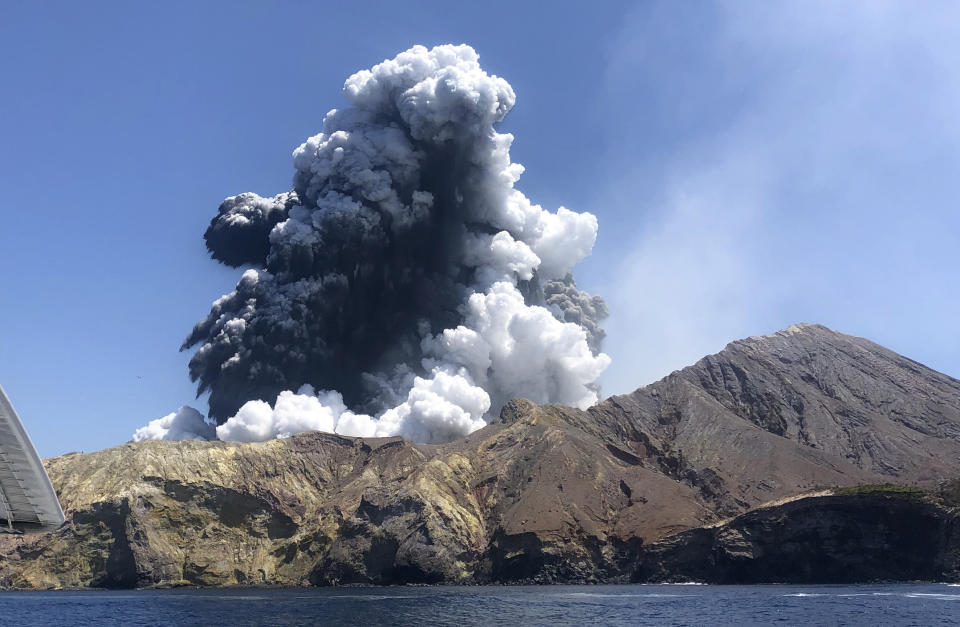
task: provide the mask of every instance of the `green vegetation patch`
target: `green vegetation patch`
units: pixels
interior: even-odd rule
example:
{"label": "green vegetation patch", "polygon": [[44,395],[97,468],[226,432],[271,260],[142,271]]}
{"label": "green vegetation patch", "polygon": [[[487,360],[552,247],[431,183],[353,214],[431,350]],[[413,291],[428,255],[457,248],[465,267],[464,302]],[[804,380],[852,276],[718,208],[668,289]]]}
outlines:
{"label": "green vegetation patch", "polygon": [[835,495],[846,496],[891,496],[914,500],[921,500],[927,497],[927,493],[921,488],[914,486],[903,485],[884,483],[886,484],[869,484],[836,488],[832,489]]}
{"label": "green vegetation patch", "polygon": [[937,496],[942,505],[948,507],[960,507],[960,478],[942,483],[939,487]]}

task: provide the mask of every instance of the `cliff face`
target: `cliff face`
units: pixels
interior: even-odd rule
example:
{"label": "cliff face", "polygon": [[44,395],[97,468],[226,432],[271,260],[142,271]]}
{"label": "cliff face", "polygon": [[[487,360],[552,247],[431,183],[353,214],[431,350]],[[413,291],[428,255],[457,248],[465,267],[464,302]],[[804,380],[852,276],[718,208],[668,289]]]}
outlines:
{"label": "cliff face", "polygon": [[579,412],[518,402],[506,408],[504,420],[453,444],[440,446],[415,445],[397,438],[373,440],[350,439],[316,432],[259,444],[150,442],[127,445],[87,455],[72,454],[48,461],[48,471],[71,521],[56,533],[31,537],[0,537],[0,582],[14,587],[107,586],[123,587],[168,584],[224,585],[249,583],[300,584],[509,581],[522,580],[597,580],[627,576],[632,550],[643,537],[656,537],[716,519],[709,505],[695,489],[642,464],[625,452],[611,452],[606,443],[575,425]]}
{"label": "cliff face", "polygon": [[725,584],[768,583],[847,583],[869,581],[960,581],[960,510],[939,502],[935,495],[918,491],[902,493],[879,489],[830,494],[799,499],[777,506],[756,509],[724,524],[685,531],[643,548],[637,560],[636,581],[696,581]]}
{"label": "cliff face", "polygon": [[[806,324],[769,336],[734,342],[722,352],[629,395],[612,398],[586,411],[516,401],[505,407],[498,422],[448,445],[416,445],[398,438],[362,440],[315,432],[258,444],[211,442],[142,442],[86,455],[70,454],[46,462],[69,521],[58,531],[36,536],[0,536],[0,585],[17,587],[282,584],[618,581],[708,576],[684,564],[714,564],[712,572],[741,572],[704,556],[730,553],[725,538],[751,537],[753,555],[774,554],[764,542],[776,525],[750,527],[773,510],[765,508],[720,524],[762,504],[823,487],[900,481],[929,485],[960,474],[960,383],[868,342]],[[837,506],[818,511],[787,503],[779,520],[786,538],[804,525],[840,527],[842,518],[865,533],[837,537],[869,538],[864,526],[894,511],[880,506],[861,516]],[[783,575],[752,560],[759,579]],[[949,520],[951,511],[937,505],[937,520]],[[880,543],[864,540],[863,551],[877,551]]]}

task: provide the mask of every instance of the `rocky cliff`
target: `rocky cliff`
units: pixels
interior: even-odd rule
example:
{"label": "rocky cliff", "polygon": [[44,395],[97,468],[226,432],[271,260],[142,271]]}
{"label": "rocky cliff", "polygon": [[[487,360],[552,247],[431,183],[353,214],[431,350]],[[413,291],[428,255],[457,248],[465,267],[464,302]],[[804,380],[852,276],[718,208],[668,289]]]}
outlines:
{"label": "rocky cliff", "polygon": [[[773,335],[733,342],[725,350],[629,395],[614,397],[586,411],[515,401],[505,407],[498,422],[447,445],[418,445],[399,439],[356,439],[315,432],[258,444],[214,442],[146,442],[47,460],[48,471],[69,520],[60,530],[39,536],[0,536],[0,585],[23,588],[265,584],[288,585],[665,580],[679,577],[717,581],[802,580],[771,566],[764,556],[778,555],[817,576],[817,555],[830,554],[839,573],[852,558],[890,550],[917,520],[933,520],[926,548],[941,556],[954,555],[954,509],[926,498],[883,501],[891,496],[829,495],[822,488],[885,483],[915,484],[928,489],[960,474],[960,383],[869,342],[812,325],[798,325]],[[926,578],[934,570],[882,571],[883,561],[864,560],[856,579]],[[953,558],[942,558],[936,577],[956,577]],[[771,507],[763,505],[816,490],[822,495]],[[920,548],[904,543],[910,554],[925,555]]]}
{"label": "rocky cliff", "polygon": [[685,531],[642,548],[633,577],[634,582],[691,581],[728,584],[769,583],[849,583],[871,581],[960,581],[960,508],[955,496],[944,500],[941,491],[881,485],[832,490],[756,509],[724,523]]}

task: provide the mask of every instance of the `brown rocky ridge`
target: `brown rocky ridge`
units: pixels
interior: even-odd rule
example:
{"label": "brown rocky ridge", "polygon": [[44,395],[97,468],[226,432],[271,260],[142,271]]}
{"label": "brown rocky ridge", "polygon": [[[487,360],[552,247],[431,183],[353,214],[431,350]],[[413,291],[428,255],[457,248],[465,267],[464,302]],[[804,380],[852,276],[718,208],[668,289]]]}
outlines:
{"label": "brown rocky ridge", "polygon": [[613,397],[585,411],[513,400],[488,427],[447,445],[420,445],[397,438],[361,439],[314,432],[262,443],[194,442],[140,442],[89,454],[68,454],[45,462],[68,519],[60,530],[35,536],[0,536],[0,586],[21,588],[439,583],[598,582],[693,580],[723,582],[960,579],[960,515],[956,498],[944,497],[960,474],[960,382],[872,343],[815,325],[796,325],[775,334],[733,342],[720,352],[627,395]]}

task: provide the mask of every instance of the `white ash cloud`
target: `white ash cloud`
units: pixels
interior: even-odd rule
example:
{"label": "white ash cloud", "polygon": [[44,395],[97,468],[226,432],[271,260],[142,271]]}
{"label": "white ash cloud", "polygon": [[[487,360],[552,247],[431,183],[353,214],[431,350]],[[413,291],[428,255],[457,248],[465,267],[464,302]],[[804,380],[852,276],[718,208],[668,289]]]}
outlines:
{"label": "white ash cloud", "polygon": [[147,440],[208,440],[216,438],[215,427],[206,421],[200,412],[190,406],[181,406],[178,411],[151,421],[146,425],[137,429],[131,439],[136,442]]}
{"label": "white ash cloud", "polygon": [[515,103],[514,91],[504,79],[484,73],[472,47],[446,45],[429,49],[417,46],[347,79],[343,92],[351,106],[326,114],[321,132],[294,150],[294,190],[270,199],[248,193],[226,199],[204,237],[214,259],[233,266],[248,266],[234,291],[217,300],[183,345],[197,348],[189,367],[199,393],[210,391],[210,412],[222,440],[257,441],[313,429],[362,436],[402,435],[419,442],[449,441],[477,429],[511,397],[586,407],[597,401],[597,380],[610,361],[600,350],[604,301],[578,290],[571,269],[592,251],[598,228],[595,216],[562,208],[550,213],[513,188],[524,169],[508,157],[513,136],[494,130]]}

